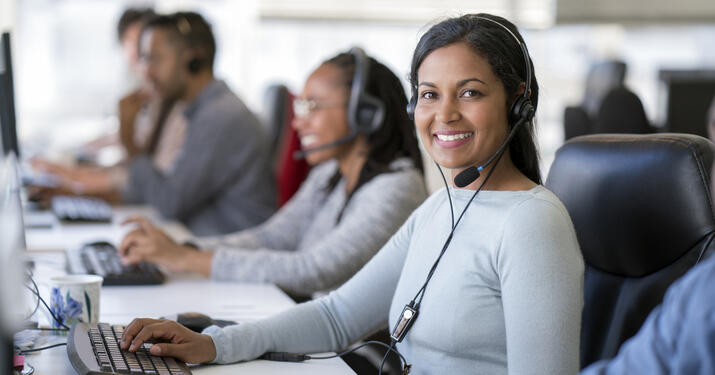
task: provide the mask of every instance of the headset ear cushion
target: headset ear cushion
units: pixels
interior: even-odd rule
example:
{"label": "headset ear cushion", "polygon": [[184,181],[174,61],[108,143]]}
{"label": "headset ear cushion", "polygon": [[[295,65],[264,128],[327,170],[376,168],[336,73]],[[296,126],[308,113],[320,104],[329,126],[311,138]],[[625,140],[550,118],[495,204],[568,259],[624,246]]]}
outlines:
{"label": "headset ear cushion", "polygon": [[357,131],[364,134],[370,134],[378,130],[381,126],[383,122],[385,113],[385,107],[382,101],[377,98],[370,95],[364,94],[359,102],[356,114],[357,126]]}
{"label": "headset ear cushion", "polygon": [[199,59],[197,58],[192,58],[188,63],[188,68],[189,72],[194,73],[194,74],[199,72],[201,65],[201,63]]}
{"label": "headset ear cushion", "polygon": [[530,120],[534,113],[534,109],[530,99],[522,96],[516,99],[512,105],[509,112],[509,123],[514,124],[523,118],[527,118],[527,121]]}

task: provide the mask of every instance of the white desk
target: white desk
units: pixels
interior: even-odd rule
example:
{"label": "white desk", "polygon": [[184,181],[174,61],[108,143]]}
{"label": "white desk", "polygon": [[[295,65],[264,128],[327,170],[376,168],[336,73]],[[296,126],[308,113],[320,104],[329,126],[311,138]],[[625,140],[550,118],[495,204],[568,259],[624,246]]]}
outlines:
{"label": "white desk", "polygon": [[113,209],[114,213],[112,224],[61,224],[50,211],[33,211],[24,213],[24,219],[26,227],[26,234],[27,250],[32,251],[63,251],[70,248],[76,248],[83,244],[100,240],[107,241],[118,245],[122,239],[133,227],[129,225],[120,225],[127,217],[142,215],[147,217],[153,222],[158,224],[175,239],[181,242],[191,237],[191,233],[180,223],[163,220],[155,210],[144,206],[128,206]]}
{"label": "white desk", "polygon": [[[194,275],[172,274],[164,285],[156,286],[121,287],[103,287],[100,296],[100,321],[115,324],[127,324],[135,317],[158,317],[191,311],[203,313],[214,318],[246,322],[266,317],[290,308],[295,303],[275,286],[266,284],[251,284],[218,282],[202,279]],[[36,262],[36,280],[42,284],[51,276],[64,273],[64,249],[78,246],[82,243],[99,239],[117,243],[128,229],[119,226],[122,219],[129,215],[140,213],[157,218],[150,210],[133,208],[119,210],[113,223],[102,225],[57,225],[51,229],[27,228],[28,253]],[[229,365],[204,365],[192,368],[193,373],[199,375],[242,374],[304,374],[309,375],[332,374],[355,374],[341,359],[334,359],[293,363],[274,362],[259,360]],[[62,375],[75,373],[67,357],[65,346],[27,355],[27,362],[35,368],[38,375],[53,374]],[[172,224],[169,229],[174,236],[186,236],[180,239],[188,238],[189,233],[180,225]],[[49,295],[46,289],[42,297]]]}

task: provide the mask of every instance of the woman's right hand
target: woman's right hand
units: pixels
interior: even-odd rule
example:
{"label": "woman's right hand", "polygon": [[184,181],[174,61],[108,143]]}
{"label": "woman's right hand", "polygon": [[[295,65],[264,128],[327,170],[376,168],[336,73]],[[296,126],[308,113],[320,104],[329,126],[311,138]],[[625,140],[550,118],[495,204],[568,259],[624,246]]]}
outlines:
{"label": "woman's right hand", "polygon": [[123,261],[126,264],[133,264],[141,262],[148,262],[160,264],[172,270],[179,271],[183,270],[179,265],[179,260],[184,254],[183,248],[162,231],[151,223],[147,218],[139,216],[127,218],[122,224],[138,224],[137,228],[126,235],[118,249]]}
{"label": "woman's right hand", "polygon": [[125,329],[120,342],[121,349],[135,352],[146,342],[155,342],[149,350],[150,354],[158,356],[167,356],[174,357],[184,362],[191,363],[201,363],[213,361],[216,356],[215,344],[210,336],[195,332],[174,321],[162,319],[134,319]]}

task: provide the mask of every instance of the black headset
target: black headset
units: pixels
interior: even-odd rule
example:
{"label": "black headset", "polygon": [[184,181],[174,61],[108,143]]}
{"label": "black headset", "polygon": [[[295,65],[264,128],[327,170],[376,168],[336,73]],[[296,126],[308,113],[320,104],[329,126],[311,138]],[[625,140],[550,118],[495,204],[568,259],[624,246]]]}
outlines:
{"label": "black headset", "polygon": [[335,147],[349,142],[356,138],[359,134],[371,134],[379,130],[384,120],[385,114],[385,105],[381,99],[366,92],[366,87],[370,72],[370,61],[368,57],[362,49],[358,47],[354,47],[349,50],[349,54],[353,56],[355,61],[355,65],[348,103],[348,110],[347,117],[350,130],[349,134],[334,141],[296,152],[294,154],[294,159],[303,159],[309,153]]}
{"label": "black headset", "polygon": [[[486,17],[478,16],[474,16],[474,18],[491,22],[497,25],[506,31],[516,42],[523,54],[526,76],[525,91],[512,104],[509,110],[508,117],[508,122],[512,127],[510,132],[500,148],[481,166],[472,166],[459,173],[454,179],[455,185],[461,188],[470,184],[479,178],[481,171],[501,155],[515,135],[518,129],[523,123],[530,122],[533,118],[535,110],[530,98],[531,92],[532,74],[529,54],[525,45],[509,28],[497,21]],[[412,84],[412,96],[406,108],[409,118],[414,121],[414,114],[418,98],[416,83]],[[512,72],[517,70],[512,67]]]}
{"label": "black headset", "polygon": [[[192,28],[190,21],[184,15],[178,14],[175,18],[175,24],[177,29],[183,38],[191,38]],[[203,64],[201,59],[196,56],[191,58],[187,65],[188,71],[192,74],[197,74],[201,69]]]}
{"label": "black headset", "polygon": [[[526,121],[530,121],[534,114],[534,108],[530,98],[531,90],[531,80],[532,74],[531,69],[530,58],[525,44],[520,40],[516,36],[509,28],[497,21],[486,17],[474,16],[476,18],[494,23],[506,31],[516,42],[519,46],[523,54],[526,72],[526,84],[525,89],[521,96],[514,101],[510,108],[508,116],[510,125],[514,125],[520,120],[526,118]],[[407,112],[410,118],[414,121],[414,113],[417,102],[417,88],[414,84],[412,87],[412,96],[407,106]]]}
{"label": "black headset", "polygon": [[366,92],[366,86],[369,75],[370,62],[368,57],[362,49],[358,47],[354,47],[348,52],[354,56],[355,62],[355,70],[352,83],[348,109],[348,121],[354,133],[369,134],[376,132],[381,127],[385,114],[385,104],[378,98]]}

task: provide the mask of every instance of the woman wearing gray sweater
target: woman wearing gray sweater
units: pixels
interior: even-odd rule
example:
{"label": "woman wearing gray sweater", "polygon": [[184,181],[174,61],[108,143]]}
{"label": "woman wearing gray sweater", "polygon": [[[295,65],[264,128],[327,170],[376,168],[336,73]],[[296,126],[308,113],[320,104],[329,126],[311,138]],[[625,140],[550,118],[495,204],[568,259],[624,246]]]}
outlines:
{"label": "woman wearing gray sweater", "polygon": [[120,344],[131,351],[151,337],[171,337],[171,343],[153,345],[152,354],[178,357],[184,361],[224,363],[253,359],[267,352],[311,353],[340,350],[388,322],[393,336],[391,349],[400,352],[415,374],[577,374],[581,314],[583,303],[583,262],[570,218],[562,203],[542,185],[531,120],[538,103],[538,88],[530,58],[515,26],[503,18],[484,14],[449,19],[434,25],[420,40],[413,56],[411,75],[414,121],[425,149],[439,165],[450,170],[456,186],[437,191],[411,215],[402,227],[368,264],[346,283],[326,297],[303,304],[262,321],[223,328],[212,326],[199,335],[173,322],[137,318],[127,328]]}
{"label": "woman wearing gray sweater", "polygon": [[[195,271],[215,279],[273,283],[294,295],[309,296],[315,292],[334,289],[354,275],[387,241],[427,196],[422,174],[422,164],[414,128],[404,110],[407,100],[399,79],[385,66],[356,49],[325,61],[310,75],[300,98],[295,101],[295,119],[292,124],[299,134],[307,162],[315,166],[295,196],[265,223],[255,228],[233,234],[191,240],[203,251],[176,243],[144,219],[134,219],[141,227],[126,236],[119,251],[127,263],[150,261],[178,271]],[[350,109],[352,100],[364,101],[365,94],[376,99],[378,104],[368,107],[360,103],[360,118]],[[350,92],[357,85],[364,85],[364,93],[357,95]]]}

